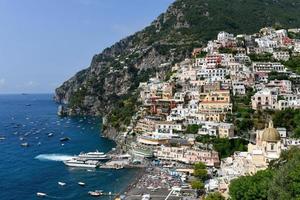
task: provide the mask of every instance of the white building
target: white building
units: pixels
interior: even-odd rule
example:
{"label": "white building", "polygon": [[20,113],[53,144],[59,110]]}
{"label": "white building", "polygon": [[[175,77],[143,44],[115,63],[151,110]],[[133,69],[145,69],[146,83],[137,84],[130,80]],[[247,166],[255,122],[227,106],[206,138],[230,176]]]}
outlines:
{"label": "white building", "polygon": [[266,72],[268,73],[274,71],[281,72],[285,72],[286,70],[284,66],[280,63],[276,62],[254,62],[252,65],[254,72]]}
{"label": "white building", "polygon": [[256,92],[254,96],[253,95],[251,100],[252,104],[252,109],[256,110],[263,109],[274,109],[276,108],[277,100],[277,93],[269,89],[263,89],[263,90]]}
{"label": "white building", "polygon": [[246,94],[246,90],[245,86],[243,82],[232,82],[232,89],[233,95],[244,95]]}
{"label": "white building", "polygon": [[273,58],[277,59],[275,60],[285,61],[289,60],[290,57],[289,52],[285,51],[275,51],[277,52],[273,52]]}

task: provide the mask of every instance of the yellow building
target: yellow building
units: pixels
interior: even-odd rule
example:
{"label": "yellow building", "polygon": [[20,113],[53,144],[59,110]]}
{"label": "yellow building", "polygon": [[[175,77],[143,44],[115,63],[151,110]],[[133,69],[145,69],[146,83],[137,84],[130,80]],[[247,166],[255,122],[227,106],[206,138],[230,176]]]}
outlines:
{"label": "yellow building", "polygon": [[199,111],[202,112],[215,112],[219,113],[230,112],[232,111],[232,104],[230,98],[230,91],[228,90],[220,90],[218,91],[212,91],[206,94],[205,98],[199,103]]}

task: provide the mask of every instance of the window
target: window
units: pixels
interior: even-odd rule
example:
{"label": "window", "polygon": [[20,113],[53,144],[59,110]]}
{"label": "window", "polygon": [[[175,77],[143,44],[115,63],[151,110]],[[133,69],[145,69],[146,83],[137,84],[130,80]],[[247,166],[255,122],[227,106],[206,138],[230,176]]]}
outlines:
{"label": "window", "polygon": [[275,150],[274,149],[274,144],[271,144],[271,151]]}

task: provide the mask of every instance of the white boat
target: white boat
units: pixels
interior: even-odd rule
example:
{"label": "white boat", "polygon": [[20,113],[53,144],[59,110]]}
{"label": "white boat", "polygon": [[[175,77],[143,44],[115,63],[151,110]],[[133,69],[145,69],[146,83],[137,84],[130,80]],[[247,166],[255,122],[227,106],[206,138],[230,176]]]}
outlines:
{"label": "white boat", "polygon": [[46,197],[48,195],[46,193],[38,192],[35,194],[40,197]]}
{"label": "white boat", "polygon": [[63,186],[65,186],[67,184],[63,182],[58,182],[58,185]]}
{"label": "white boat", "polygon": [[29,143],[25,142],[26,143],[21,143],[21,146],[24,147],[29,147]]}
{"label": "white boat", "polygon": [[83,152],[78,155],[78,157],[83,159],[90,160],[108,160],[109,158],[105,153],[96,151],[97,152],[93,152],[83,153]]}
{"label": "white boat", "polygon": [[83,186],[85,186],[85,183],[83,182],[78,182],[78,185]]}
{"label": "white boat", "polygon": [[95,197],[101,196],[103,194],[101,190],[96,190],[94,191],[89,191],[88,194]]}
{"label": "white boat", "polygon": [[89,160],[76,158],[72,158],[72,159],[65,161],[64,162],[65,165],[72,167],[76,167],[91,168],[95,168],[99,166],[99,162],[94,160]]}

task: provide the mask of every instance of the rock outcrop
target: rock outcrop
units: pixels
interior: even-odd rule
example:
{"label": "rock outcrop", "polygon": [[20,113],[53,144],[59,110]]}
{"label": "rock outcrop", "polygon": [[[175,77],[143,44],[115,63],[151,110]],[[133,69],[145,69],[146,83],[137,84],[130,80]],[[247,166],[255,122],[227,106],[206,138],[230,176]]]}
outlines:
{"label": "rock outcrop", "polygon": [[55,99],[59,102],[67,103],[69,107],[68,113],[71,115],[80,114],[99,115],[103,116],[109,113],[116,107],[119,100],[133,93],[141,81],[145,81],[151,76],[158,74],[163,77],[165,73],[169,70],[174,63],[180,61],[189,56],[192,48],[201,46],[205,42],[210,39],[222,30],[234,33],[249,33],[257,31],[260,27],[274,25],[289,27],[295,27],[300,26],[300,3],[292,0],[234,0],[230,1],[224,0],[177,0],[170,6],[166,12],[162,14],[147,27],[141,31],[120,41],[93,57],[92,61],[89,67],[79,72],[56,89]]}

